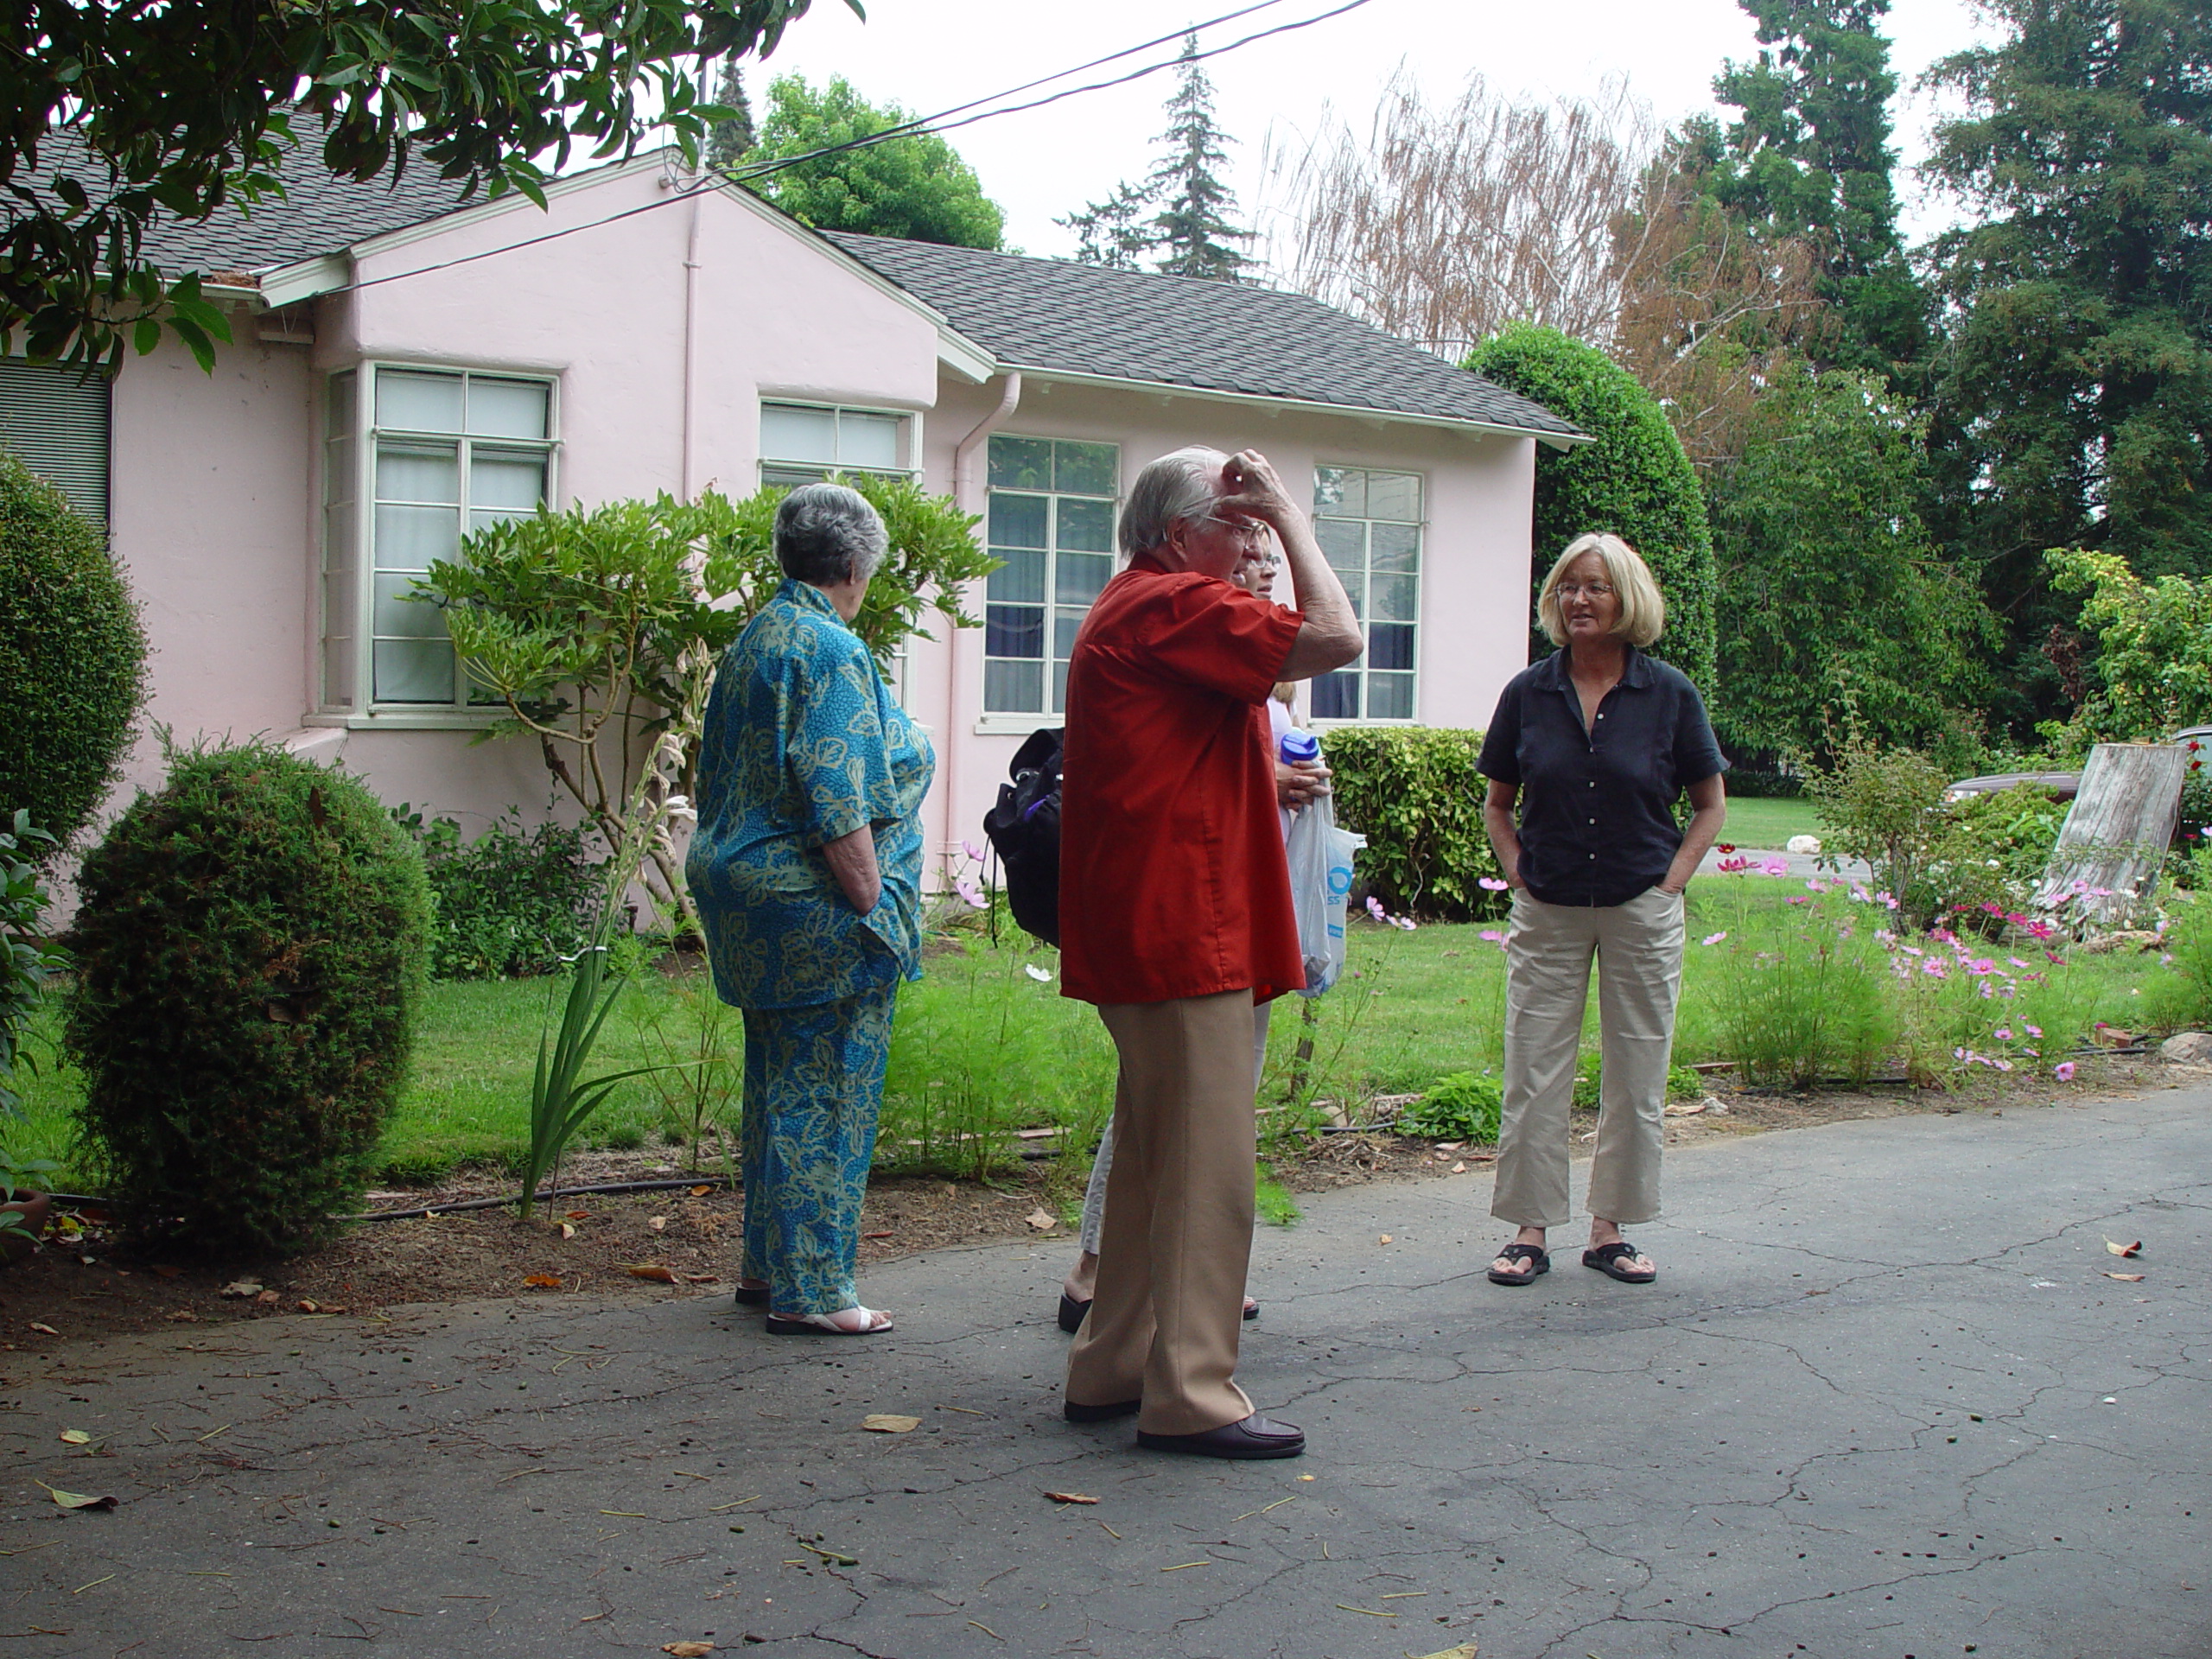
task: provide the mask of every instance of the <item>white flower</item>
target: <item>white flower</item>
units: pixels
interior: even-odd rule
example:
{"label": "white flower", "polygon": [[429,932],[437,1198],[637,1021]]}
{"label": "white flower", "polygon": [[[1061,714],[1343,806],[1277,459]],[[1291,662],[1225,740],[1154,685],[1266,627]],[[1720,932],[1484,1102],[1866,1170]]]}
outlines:
{"label": "white flower", "polygon": [[1041,983],[1049,982],[1052,977],[1051,971],[1032,963],[1026,963],[1024,969],[1027,975],[1035,981]]}

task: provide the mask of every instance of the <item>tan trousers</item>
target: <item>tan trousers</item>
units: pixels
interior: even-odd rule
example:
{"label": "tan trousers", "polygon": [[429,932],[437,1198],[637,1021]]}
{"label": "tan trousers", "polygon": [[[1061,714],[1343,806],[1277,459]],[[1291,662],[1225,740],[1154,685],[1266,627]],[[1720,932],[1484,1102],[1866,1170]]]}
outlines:
{"label": "tan trousers", "polygon": [[1506,948],[1508,965],[1503,1120],[1492,1214],[1517,1226],[1557,1228],[1569,1224],[1569,1116],[1592,958],[1598,963],[1601,1046],[1600,1116],[1587,1197],[1589,1213],[1626,1226],[1657,1218],[1664,1106],[1684,944],[1683,899],[1653,888],[1616,907],[1548,906],[1522,889],[1515,893]]}
{"label": "tan trousers", "polygon": [[1070,1351],[1065,1397],[1072,1403],[1103,1406],[1141,1398],[1138,1427],[1152,1433],[1196,1433],[1245,1418],[1255,1408],[1234,1381],[1254,1218],[1255,1133],[1252,995],[1246,990],[1156,1003],[1101,1006],[1100,1014],[1119,1051],[1114,1140],[1095,1299]]}

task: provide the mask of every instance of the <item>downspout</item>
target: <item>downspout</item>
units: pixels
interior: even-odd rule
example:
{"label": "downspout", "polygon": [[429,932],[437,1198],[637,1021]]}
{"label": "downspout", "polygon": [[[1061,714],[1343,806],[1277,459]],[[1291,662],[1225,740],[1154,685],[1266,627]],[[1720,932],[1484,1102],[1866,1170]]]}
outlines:
{"label": "downspout", "polygon": [[695,186],[690,207],[684,268],[684,296],[681,429],[681,499],[688,504],[694,499],[696,372],[696,355],[697,297],[702,216],[701,191]]}
{"label": "downspout", "polygon": [[[976,478],[976,457],[990,434],[1014,413],[1020,404],[1024,384],[1020,371],[1007,373],[1000,404],[955,447],[953,473],[953,497],[962,512],[981,514],[987,505]],[[968,630],[955,628],[948,631],[949,678],[946,690],[942,760],[946,817],[942,854],[948,857],[960,839],[953,820],[959,798],[959,759],[963,746],[956,740],[959,687],[963,683],[969,657],[962,644]]]}

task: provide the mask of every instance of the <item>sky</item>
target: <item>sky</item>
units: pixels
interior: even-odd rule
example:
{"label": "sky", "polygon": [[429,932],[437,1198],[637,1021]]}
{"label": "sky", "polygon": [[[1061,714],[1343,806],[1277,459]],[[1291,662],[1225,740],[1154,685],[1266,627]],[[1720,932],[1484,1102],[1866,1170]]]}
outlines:
{"label": "sky", "polygon": [[[1269,152],[1296,151],[1332,116],[1363,130],[1384,84],[1403,66],[1433,102],[1455,99],[1471,73],[1519,101],[1590,94],[1613,76],[1668,123],[1713,106],[1710,82],[1724,60],[1756,55],[1752,22],[1732,0],[1370,0],[1353,11],[1247,46],[1210,60],[1221,126],[1236,139],[1230,175],[1248,222],[1272,200],[1262,162]],[[771,59],[746,71],[756,109],[772,75],[793,70],[818,83],[841,73],[868,99],[931,115],[1236,10],[1247,0],[868,0],[865,24],[839,0],[816,0]],[[1147,171],[1173,76],[1165,70],[1132,83],[982,123],[947,135],[1008,214],[1007,245],[1032,253],[1065,257],[1075,239],[1052,221]],[[1989,35],[1970,0],[1896,0],[1889,20],[1893,63],[1907,89],[1896,111],[1899,156],[1907,167],[1923,157],[1935,103],[1910,85],[1932,60]],[[1250,16],[1203,31],[1203,48],[1332,10],[1344,0],[1281,0]],[[1949,221],[1948,207],[1921,194],[1908,173],[1898,180],[1910,237],[1923,237]],[[1176,55],[1172,43],[1051,88],[1101,79]]]}

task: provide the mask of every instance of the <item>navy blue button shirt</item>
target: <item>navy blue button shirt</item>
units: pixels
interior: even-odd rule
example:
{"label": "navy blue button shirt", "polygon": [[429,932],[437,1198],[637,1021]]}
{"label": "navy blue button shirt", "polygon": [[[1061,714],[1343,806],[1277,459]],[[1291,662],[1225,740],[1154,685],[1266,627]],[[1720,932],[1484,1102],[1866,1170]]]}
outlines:
{"label": "navy blue button shirt", "polygon": [[1568,652],[1561,649],[1515,677],[1502,694],[1477,764],[1486,778],[1519,786],[1520,874],[1535,897],[1548,905],[1618,906],[1662,880],[1683,838],[1671,811],[1684,787],[1718,775],[1726,767],[1697,690],[1681,672],[1630,646],[1623,677],[1605,696],[1587,731],[1568,669]]}

